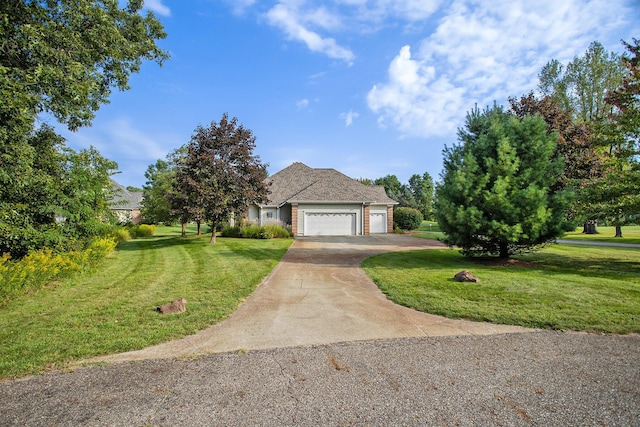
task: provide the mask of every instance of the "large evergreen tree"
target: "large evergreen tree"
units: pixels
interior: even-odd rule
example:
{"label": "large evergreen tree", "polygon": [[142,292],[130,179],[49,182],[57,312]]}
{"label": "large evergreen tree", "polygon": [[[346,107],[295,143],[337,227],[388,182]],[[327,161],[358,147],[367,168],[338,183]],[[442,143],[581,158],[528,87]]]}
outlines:
{"label": "large evergreen tree", "polygon": [[422,175],[414,174],[409,178],[408,187],[413,195],[415,202],[415,208],[421,212],[424,219],[431,220],[433,219],[433,209],[434,187],[433,179],[427,171]]}
{"label": "large evergreen tree", "polygon": [[435,215],[448,245],[460,247],[466,256],[488,255],[506,258],[514,254],[534,249],[556,238],[569,228],[564,215],[568,200],[565,190],[551,191],[563,172],[563,159],[554,157],[557,135],[548,133],[545,121],[540,116],[527,116],[521,119],[505,112],[497,106],[483,111],[475,109],[468,114],[465,127],[458,132],[459,143],[444,149],[444,169],[436,193]]}
{"label": "large evergreen tree", "polygon": [[400,182],[396,175],[387,175],[374,181],[374,185],[380,185],[384,187],[387,195],[392,199],[398,202],[398,206],[409,207],[420,210],[412,191],[408,186]]}

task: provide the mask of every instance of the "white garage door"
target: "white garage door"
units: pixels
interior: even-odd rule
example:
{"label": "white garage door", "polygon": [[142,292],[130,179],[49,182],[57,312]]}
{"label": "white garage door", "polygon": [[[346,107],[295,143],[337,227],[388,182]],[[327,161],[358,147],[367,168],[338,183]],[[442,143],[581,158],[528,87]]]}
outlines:
{"label": "white garage door", "polygon": [[386,233],[387,223],[386,213],[370,213],[370,234],[379,233]]}
{"label": "white garage door", "polygon": [[304,235],[309,236],[328,235],[326,236],[337,235],[356,235],[356,217],[355,213],[305,213],[305,231]]}

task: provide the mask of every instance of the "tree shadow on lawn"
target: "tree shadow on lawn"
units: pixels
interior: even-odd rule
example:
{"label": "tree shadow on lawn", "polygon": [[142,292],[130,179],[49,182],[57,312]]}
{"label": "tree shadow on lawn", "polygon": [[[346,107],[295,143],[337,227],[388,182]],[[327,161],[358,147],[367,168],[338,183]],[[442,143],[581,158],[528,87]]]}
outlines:
{"label": "tree shadow on lawn", "polygon": [[640,262],[622,259],[615,257],[606,256],[582,258],[574,258],[565,255],[544,253],[537,253],[513,257],[507,260],[501,259],[480,259],[466,258],[472,264],[490,267],[501,267],[506,269],[523,270],[536,270],[545,275],[564,274],[574,274],[587,277],[595,276],[613,279],[632,279],[637,281],[640,276]]}
{"label": "tree shadow on lawn", "polygon": [[[126,252],[145,250],[145,251],[162,250],[174,247],[186,247],[192,250],[199,248],[203,250],[208,250],[211,256],[218,255],[226,258],[239,257],[255,260],[267,260],[265,259],[280,260],[286,252],[286,248],[277,248],[268,247],[268,241],[259,241],[248,239],[225,238],[217,237],[217,244],[209,244],[209,240],[210,236],[204,235],[199,236],[194,235],[185,237],[177,236],[156,236],[139,238],[120,243],[116,250]],[[260,245],[260,242],[265,242],[264,246]]]}
{"label": "tree shadow on lawn", "polygon": [[379,266],[390,269],[402,270],[425,269],[445,271],[451,271],[451,276],[460,271],[466,269],[475,274],[474,270],[488,272],[492,271],[520,273],[535,272],[542,275],[574,274],[586,277],[600,277],[610,279],[622,279],[637,284],[640,276],[640,262],[625,258],[622,252],[619,257],[613,257],[607,254],[600,256],[591,256],[584,258],[575,258],[567,255],[548,253],[538,253],[516,256],[507,260],[494,258],[470,258],[464,257],[455,250],[422,250],[416,251],[398,252],[384,256],[384,261],[377,263],[374,258],[367,266],[372,267]]}
{"label": "tree shadow on lawn", "polygon": [[201,236],[186,237],[174,236],[153,236],[151,237],[142,237],[122,242],[118,245],[117,250],[122,251],[157,250],[176,246],[195,245],[202,245]]}

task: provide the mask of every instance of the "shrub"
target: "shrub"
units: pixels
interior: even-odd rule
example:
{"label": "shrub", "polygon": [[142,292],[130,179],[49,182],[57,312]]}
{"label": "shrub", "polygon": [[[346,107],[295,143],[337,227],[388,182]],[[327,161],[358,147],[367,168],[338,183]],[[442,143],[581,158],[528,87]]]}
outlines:
{"label": "shrub", "polygon": [[119,243],[123,241],[127,241],[131,239],[131,236],[128,229],[124,228],[116,228],[113,232],[113,236],[116,240]]}
{"label": "shrub", "polygon": [[27,255],[18,261],[11,260],[10,254],[4,254],[0,259],[0,305],[4,305],[10,300],[28,292],[40,289],[52,281],[86,268],[95,267],[99,261],[114,249],[117,243],[115,238],[94,238],[84,251],[73,251],[62,253],[55,253],[49,249],[33,252]]}
{"label": "shrub", "polygon": [[241,229],[241,233],[242,237],[246,238],[261,239],[284,238],[291,237],[291,233],[286,229],[279,225],[275,224],[268,224],[261,226],[255,224],[251,224],[246,226]]}
{"label": "shrub", "polygon": [[235,238],[242,237],[241,227],[237,226],[233,226],[227,225],[221,230],[221,236],[224,237],[230,237]]}
{"label": "shrub", "polygon": [[287,238],[291,237],[291,233],[285,228],[279,225],[275,224],[268,224],[264,226],[263,225],[264,233],[272,236],[268,238]]}
{"label": "shrub", "polygon": [[418,228],[423,221],[423,217],[422,213],[418,210],[413,208],[403,207],[399,207],[394,210],[394,222],[399,229],[406,230],[413,230]]}
{"label": "shrub", "polygon": [[92,240],[86,250],[82,252],[83,266],[86,267],[94,267],[101,260],[115,249],[117,242],[112,238],[105,237],[103,238],[97,238]]}
{"label": "shrub", "polygon": [[143,237],[147,237],[151,236],[155,234],[156,226],[147,224],[140,224],[129,227],[129,232],[132,238],[136,238]]}
{"label": "shrub", "polygon": [[247,238],[252,238],[257,239],[262,238],[262,227],[258,225],[252,224],[242,228],[241,233],[242,233],[242,237]]}

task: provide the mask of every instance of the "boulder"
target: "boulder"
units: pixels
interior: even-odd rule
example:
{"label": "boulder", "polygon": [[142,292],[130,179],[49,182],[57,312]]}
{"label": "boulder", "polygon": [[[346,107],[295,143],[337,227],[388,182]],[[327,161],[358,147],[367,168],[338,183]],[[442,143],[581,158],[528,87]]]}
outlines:
{"label": "boulder", "polygon": [[470,271],[466,270],[457,273],[454,277],[454,279],[458,282],[479,282],[480,280],[477,276],[473,275]]}
{"label": "boulder", "polygon": [[162,314],[168,314],[184,312],[186,311],[186,298],[180,298],[169,303],[163,305],[156,308],[156,311]]}

